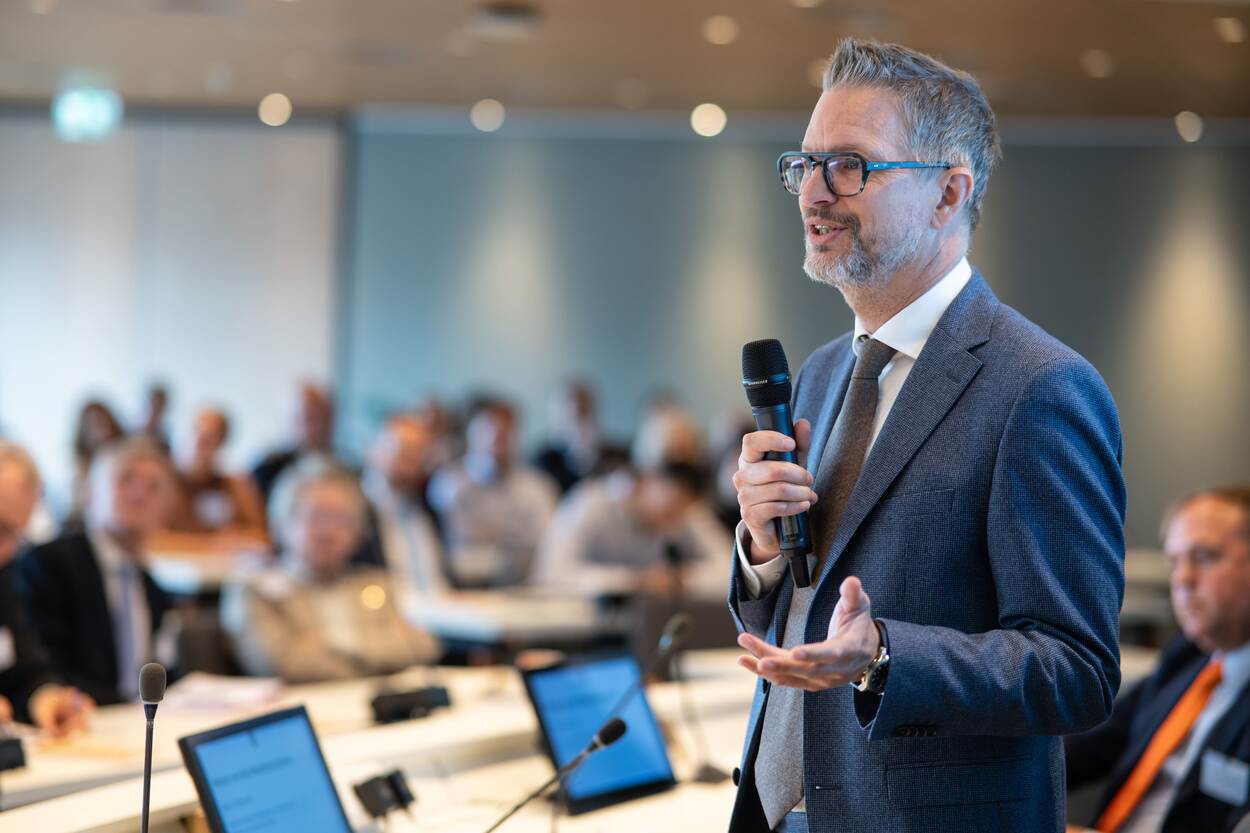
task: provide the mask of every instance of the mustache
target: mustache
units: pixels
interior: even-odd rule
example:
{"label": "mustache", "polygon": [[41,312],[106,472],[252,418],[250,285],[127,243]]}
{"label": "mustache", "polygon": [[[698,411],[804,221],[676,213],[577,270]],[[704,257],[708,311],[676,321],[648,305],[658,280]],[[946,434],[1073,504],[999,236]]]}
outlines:
{"label": "mustache", "polygon": [[854,214],[840,213],[830,210],[814,209],[805,213],[804,218],[806,222],[818,219],[835,225],[847,228],[857,237],[860,231],[860,221]]}

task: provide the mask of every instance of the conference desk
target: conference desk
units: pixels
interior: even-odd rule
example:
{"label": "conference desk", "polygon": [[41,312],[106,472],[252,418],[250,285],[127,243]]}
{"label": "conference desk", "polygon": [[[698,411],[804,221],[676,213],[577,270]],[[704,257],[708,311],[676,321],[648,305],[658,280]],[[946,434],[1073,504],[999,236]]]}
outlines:
{"label": "conference desk", "polygon": [[[412,821],[397,815],[389,831],[468,833],[484,830],[494,818],[552,772],[547,759],[540,754],[536,722],[517,673],[509,667],[473,669],[414,670],[389,680],[398,685],[442,684],[449,688],[454,705],[423,719],[385,726],[372,726],[368,702],[381,681],[374,679],[285,688],[260,704],[214,708],[179,705],[175,689],[157,717],[152,796],[152,833],[182,832],[181,819],[195,813],[198,805],[193,786],[182,765],[175,741],[181,736],[302,702],[308,709],[350,820],[357,829],[371,830],[350,787],[378,773],[398,768],[406,773],[418,799]],[[143,717],[139,706],[123,705],[99,709],[89,735],[31,749],[28,769],[2,776],[6,806],[34,802],[0,814],[0,829],[7,833],[132,833],[137,827],[142,765]],[[738,650],[692,652],[687,658],[691,698],[702,721],[711,763],[727,771],[737,764],[754,680],[735,665]],[[733,786],[726,782],[715,785],[683,783],[676,789],[560,821],[560,828],[571,833],[676,829],[680,823],[698,820],[700,829],[725,829],[733,798]],[[681,716],[680,692],[673,683],[652,685],[648,695],[671,740],[670,749],[679,781],[689,775],[698,763],[697,746]],[[548,831],[552,807],[538,801],[509,821],[505,831]],[[1154,651],[1125,647],[1122,662],[1125,687],[1149,672],[1155,662]]]}

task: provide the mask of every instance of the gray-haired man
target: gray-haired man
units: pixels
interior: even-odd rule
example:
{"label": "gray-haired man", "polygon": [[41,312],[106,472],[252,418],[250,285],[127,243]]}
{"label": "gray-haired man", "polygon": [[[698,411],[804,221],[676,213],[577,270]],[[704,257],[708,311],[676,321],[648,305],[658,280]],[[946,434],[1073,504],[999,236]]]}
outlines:
{"label": "gray-haired man", "polygon": [[[1115,407],[1103,381],[1085,360],[998,301],[964,257],[999,150],[992,111],[973,78],[904,47],[846,40],[835,51],[801,149],[778,160],[783,183],[798,198],[806,233],[806,271],[815,280],[838,288],[855,314],[855,330],[823,346],[806,361],[795,382],[796,442],[807,467],[763,460],[766,452],[794,449],[794,441],[770,431],[746,435],[735,481],[743,514],[729,598],[747,655],[740,664],[759,676],[731,828],[736,833],[760,831],[959,831],[1061,831],[1063,824],[1064,760],[1059,735],[1087,729],[1105,720],[1118,686],[1118,614],[1123,588],[1121,437]],[[780,557],[773,519],[811,509],[813,587],[795,588]]]}

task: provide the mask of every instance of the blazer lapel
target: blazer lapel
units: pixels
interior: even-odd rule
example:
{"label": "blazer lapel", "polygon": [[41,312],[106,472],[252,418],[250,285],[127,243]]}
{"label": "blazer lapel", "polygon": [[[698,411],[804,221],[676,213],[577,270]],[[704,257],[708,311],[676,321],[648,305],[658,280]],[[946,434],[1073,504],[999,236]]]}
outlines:
{"label": "blazer lapel", "polygon": [[898,395],[865,463],[860,476],[849,498],[830,551],[823,564],[819,582],[823,582],[861,524],[888,488],[957,401],[983,364],[968,349],[986,342],[997,301],[983,280],[975,272],[968,284],[944,314],[930,336]]}

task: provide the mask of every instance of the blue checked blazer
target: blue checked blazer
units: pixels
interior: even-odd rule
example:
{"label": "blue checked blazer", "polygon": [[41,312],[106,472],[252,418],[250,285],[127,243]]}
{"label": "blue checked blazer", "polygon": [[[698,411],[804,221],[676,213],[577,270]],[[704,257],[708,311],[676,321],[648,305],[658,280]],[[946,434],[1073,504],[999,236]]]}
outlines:
{"label": "blue checked blazer", "polygon": [[[1056,833],[1064,827],[1065,768],[1061,736],[1090,729],[1108,718],[1119,683],[1118,613],[1123,600],[1124,500],[1119,419],[1108,388],[1088,362],[997,299],[979,274],[974,274],[937,325],[913,367],[871,450],[819,576],[804,641],[824,640],[843,577],[859,576],[885,631],[891,662],[885,695],[859,694],[849,687],[804,694],[804,789],[811,833]],[[854,359],[849,333],[812,353],[795,379],[795,413],[814,424],[808,468],[815,473],[847,386]],[[730,608],[738,628],[780,645],[793,587],[788,575],[763,599],[749,599],[735,563],[730,585]],[[753,772],[769,685],[760,680],[751,709],[731,833],[766,832]]]}

